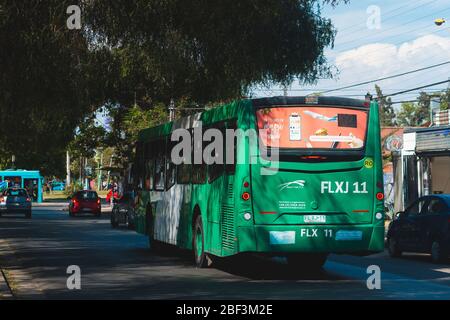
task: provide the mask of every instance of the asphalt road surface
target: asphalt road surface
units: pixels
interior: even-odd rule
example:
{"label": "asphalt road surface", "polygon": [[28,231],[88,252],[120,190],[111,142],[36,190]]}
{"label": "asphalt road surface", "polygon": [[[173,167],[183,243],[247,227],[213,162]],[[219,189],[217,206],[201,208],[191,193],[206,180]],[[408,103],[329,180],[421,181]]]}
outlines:
{"label": "asphalt road surface", "polygon": [[[323,270],[307,274],[290,270],[282,259],[262,259],[254,257],[219,261],[215,268],[197,270],[192,264],[189,252],[171,248],[157,254],[151,252],[148,248],[147,238],[125,228],[111,229],[107,212],[100,218],[89,216],[70,218],[61,204],[47,204],[33,209],[33,217],[30,221],[21,216],[6,216],[0,218],[0,265],[15,298],[22,299],[319,299],[450,299],[450,264],[436,265],[431,263],[429,256],[420,254],[408,254],[400,259],[391,259],[385,253],[364,257],[340,256],[334,255],[329,258]],[[72,265],[80,266],[81,273],[81,290],[71,290],[67,289],[67,268]],[[381,289],[369,290],[367,286],[367,268],[372,265],[380,266],[381,272]]]}

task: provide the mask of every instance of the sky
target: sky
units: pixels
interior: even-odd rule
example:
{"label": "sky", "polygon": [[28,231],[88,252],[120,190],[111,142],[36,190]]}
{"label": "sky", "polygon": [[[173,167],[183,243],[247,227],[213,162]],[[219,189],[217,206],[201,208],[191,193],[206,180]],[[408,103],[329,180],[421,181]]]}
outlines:
{"label": "sky", "polygon": [[[301,95],[328,90],[409,71],[448,61],[450,61],[450,0],[398,0],[382,1],[350,0],[348,4],[342,3],[334,8],[328,5],[322,8],[322,16],[331,19],[337,31],[334,48],[327,48],[325,54],[330,65],[338,70],[338,76],[334,79],[321,79],[314,85],[300,85],[296,80],[287,91],[289,96]],[[392,93],[450,79],[450,64],[397,78],[378,82],[384,94]],[[359,98],[363,98],[368,91],[375,95],[374,83],[349,89],[331,92],[324,95],[345,96]],[[278,86],[267,88],[259,88],[253,92],[257,96],[283,95],[283,89]],[[392,101],[413,100],[418,96],[419,90],[410,93],[392,97]],[[448,84],[444,84],[424,90],[430,92],[447,88]],[[433,21],[438,18],[443,18],[448,21],[439,27]]]}

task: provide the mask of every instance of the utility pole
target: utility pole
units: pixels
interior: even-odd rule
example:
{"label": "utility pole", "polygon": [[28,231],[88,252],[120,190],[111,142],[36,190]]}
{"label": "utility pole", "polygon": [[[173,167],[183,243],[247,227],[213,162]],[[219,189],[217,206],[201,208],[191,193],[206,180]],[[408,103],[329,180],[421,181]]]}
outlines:
{"label": "utility pole", "polygon": [[174,99],[171,99],[169,107],[169,121],[174,121],[175,119],[175,104]]}
{"label": "utility pole", "polygon": [[100,150],[100,160],[98,164],[98,175],[97,180],[98,178],[98,182],[97,186],[99,191],[101,190],[102,185],[101,176],[102,178],[101,169],[103,165],[103,150]]}
{"label": "utility pole", "polygon": [[66,151],[66,186],[70,186],[71,182],[70,162],[70,156],[69,151]]}
{"label": "utility pole", "polygon": [[287,86],[284,86],[283,89],[283,93],[284,97],[287,97],[288,95],[288,91]]}

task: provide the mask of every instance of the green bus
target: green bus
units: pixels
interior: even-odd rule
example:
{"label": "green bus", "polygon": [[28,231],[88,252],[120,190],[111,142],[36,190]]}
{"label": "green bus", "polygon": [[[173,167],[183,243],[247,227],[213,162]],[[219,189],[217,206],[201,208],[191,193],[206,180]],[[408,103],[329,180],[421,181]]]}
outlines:
{"label": "green bus", "polygon": [[[155,127],[141,131],[136,146],[136,159],[133,166],[132,181],[137,191],[135,203],[135,217],[136,231],[149,236],[150,247],[155,248],[165,243],[192,250],[197,267],[208,267],[213,256],[224,257],[247,253],[286,257],[289,264],[298,267],[321,267],[331,252],[364,255],[384,251],[384,204],[379,115],[377,102],[335,97],[306,96],[302,97],[278,97],[241,100]],[[206,157],[194,162],[196,147],[206,148],[205,136],[210,128],[224,134],[224,148],[217,147],[210,155],[217,160],[221,157],[227,161],[210,162]],[[174,139],[173,135],[179,128],[189,133],[190,154],[183,153],[183,163],[174,161],[172,153],[182,139]],[[240,135],[229,136],[230,132],[245,132]],[[254,138],[246,132],[257,133]],[[196,138],[196,130],[202,133]]]}

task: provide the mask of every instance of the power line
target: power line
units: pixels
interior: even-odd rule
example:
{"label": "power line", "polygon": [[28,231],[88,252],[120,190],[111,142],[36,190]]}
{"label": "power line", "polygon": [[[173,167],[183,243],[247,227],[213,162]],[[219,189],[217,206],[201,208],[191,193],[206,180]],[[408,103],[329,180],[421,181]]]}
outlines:
{"label": "power line", "polygon": [[406,72],[385,77],[367,81],[362,82],[342,87],[330,90],[328,90],[320,92],[322,94],[340,90],[347,89],[371,83],[390,79],[418,72],[437,67],[448,64],[450,64],[450,60],[445,62],[441,63],[422,68],[417,69]]}
{"label": "power line", "polygon": [[436,13],[436,12],[419,17],[417,17],[414,19],[401,24],[401,26],[397,26],[392,28],[388,28],[381,31],[374,35],[370,36],[363,36],[352,40],[346,41],[342,43],[339,44],[340,47],[347,44],[366,39],[375,38],[393,29],[399,28],[412,23],[417,23],[418,20],[435,16],[449,10],[450,9],[446,9],[445,10],[441,10],[441,11]]}
{"label": "power line", "polygon": [[[408,12],[408,10],[405,11],[404,12],[405,7],[410,6],[411,2],[406,5],[406,6],[403,4],[399,6],[394,9],[383,12],[383,16],[385,16],[385,18],[383,18],[383,21],[386,21],[398,16],[404,14]],[[338,30],[338,33],[341,32],[360,27],[362,25],[367,25],[365,24],[367,23],[363,22],[361,23],[352,25],[344,28],[340,30]],[[416,9],[424,5],[424,3],[419,5],[420,6],[414,7],[409,9],[409,11],[415,10]],[[397,14],[390,16],[391,13],[398,11],[399,10],[404,10],[399,14]],[[425,5],[427,5],[431,3],[437,1],[435,0],[430,1],[432,2],[427,2]],[[415,1],[417,5],[417,2],[422,2],[420,1]]]}
{"label": "power line", "polygon": [[450,82],[450,79],[447,80],[438,82],[437,82],[430,84],[414,88],[408,90],[400,91],[395,93],[384,95],[382,96],[385,97],[390,97],[402,94],[409,92],[418,90],[434,86]]}

